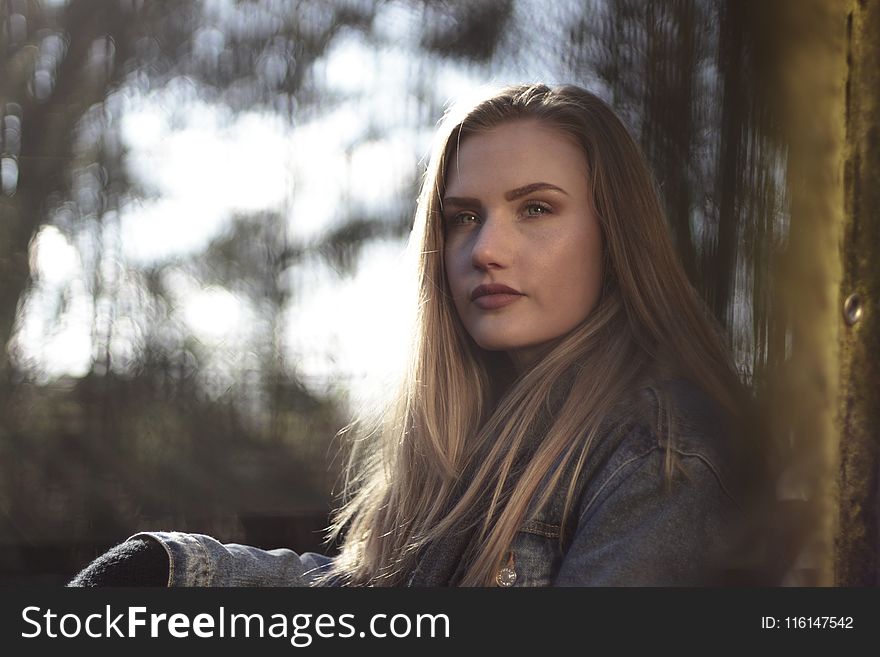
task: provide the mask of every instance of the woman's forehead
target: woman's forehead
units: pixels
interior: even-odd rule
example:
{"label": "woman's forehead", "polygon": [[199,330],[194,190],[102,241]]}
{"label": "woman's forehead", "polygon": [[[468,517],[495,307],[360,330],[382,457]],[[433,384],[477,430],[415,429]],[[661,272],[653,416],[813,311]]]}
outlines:
{"label": "woman's forehead", "polygon": [[472,190],[504,188],[504,192],[539,182],[544,182],[560,187],[572,186],[577,181],[585,181],[587,173],[586,158],[580,146],[566,133],[560,129],[535,119],[510,121],[463,137],[453,150],[446,166],[445,195],[458,195]]}

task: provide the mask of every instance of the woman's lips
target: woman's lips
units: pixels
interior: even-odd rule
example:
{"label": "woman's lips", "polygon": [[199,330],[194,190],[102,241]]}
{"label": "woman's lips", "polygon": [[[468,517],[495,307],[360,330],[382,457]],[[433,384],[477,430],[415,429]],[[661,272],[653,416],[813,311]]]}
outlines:
{"label": "woman's lips", "polygon": [[520,294],[497,293],[480,296],[474,299],[473,302],[478,308],[485,310],[492,310],[504,307],[524,297]]}

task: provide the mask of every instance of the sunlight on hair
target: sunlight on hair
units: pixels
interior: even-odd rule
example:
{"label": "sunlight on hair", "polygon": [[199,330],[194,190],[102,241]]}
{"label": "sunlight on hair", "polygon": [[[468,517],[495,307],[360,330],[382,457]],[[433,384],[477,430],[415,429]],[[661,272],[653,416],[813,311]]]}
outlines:
{"label": "sunlight on hair", "polygon": [[504,85],[496,83],[488,83],[486,84],[477,84],[460,88],[456,93],[449,97],[443,120],[451,124],[459,124],[472,109],[483,101],[495,96]]}

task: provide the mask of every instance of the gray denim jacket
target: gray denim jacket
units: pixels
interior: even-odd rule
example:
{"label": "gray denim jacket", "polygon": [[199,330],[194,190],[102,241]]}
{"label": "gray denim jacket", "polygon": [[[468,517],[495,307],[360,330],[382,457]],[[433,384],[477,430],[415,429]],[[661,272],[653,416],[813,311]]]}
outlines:
{"label": "gray denim jacket", "polygon": [[[517,534],[495,582],[500,586],[702,586],[719,584],[746,519],[738,500],[742,479],[737,475],[736,436],[728,436],[726,421],[707,396],[685,381],[674,381],[664,388],[675,410],[677,429],[673,445],[667,445],[647,423],[634,425],[614,442],[597,466],[585,469],[578,506],[565,529],[562,523],[566,486],[560,486],[543,508],[535,511]],[[159,541],[167,551],[171,563],[168,586],[310,586],[331,558],[313,553],[298,554],[288,549],[264,550],[236,544],[224,544],[207,535],[172,532],[145,532],[134,535]],[[670,486],[666,483],[663,472],[667,449],[674,450],[678,465]]]}

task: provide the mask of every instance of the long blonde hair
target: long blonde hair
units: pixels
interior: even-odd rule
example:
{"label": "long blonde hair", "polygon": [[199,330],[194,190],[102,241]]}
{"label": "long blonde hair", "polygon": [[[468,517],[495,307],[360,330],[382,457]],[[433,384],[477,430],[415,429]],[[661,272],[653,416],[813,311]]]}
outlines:
{"label": "long blonde hair", "polygon": [[[566,513],[573,503],[574,484],[595,443],[611,425],[621,425],[633,410],[634,391],[673,375],[689,378],[725,408],[735,412],[738,404],[737,380],[719,331],[689,282],[674,252],[655,185],[639,148],[612,110],[596,96],[575,86],[518,85],[504,89],[460,115],[449,111],[441,124],[419,198],[411,241],[418,247],[418,313],[414,346],[399,393],[376,423],[354,425],[351,459],[341,507],[335,515],[331,535],[342,541],[332,574],[353,585],[391,586],[405,583],[423,548],[449,534],[469,527],[476,533],[460,584],[490,585],[514,537],[532,509],[540,507],[557,485],[568,486]],[[502,123],[520,118],[535,118],[564,132],[582,146],[588,165],[593,204],[603,234],[604,280],[598,305],[578,327],[554,341],[530,370],[514,376],[505,355],[482,350],[467,334],[451,301],[444,266],[444,236],[439,214],[447,164],[462,140]]]}

